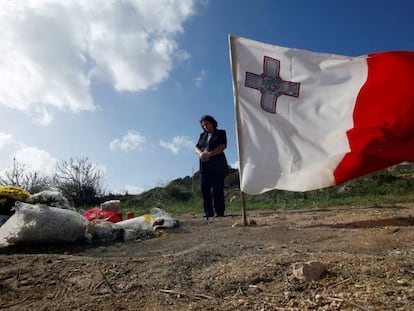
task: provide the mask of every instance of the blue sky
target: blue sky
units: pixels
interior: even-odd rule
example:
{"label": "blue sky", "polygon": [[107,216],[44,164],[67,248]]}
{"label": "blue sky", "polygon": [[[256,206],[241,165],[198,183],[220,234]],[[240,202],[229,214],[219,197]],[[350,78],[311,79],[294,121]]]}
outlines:
{"label": "blue sky", "polygon": [[0,172],[10,168],[15,158],[29,169],[52,175],[57,163],[71,158],[86,157],[99,169],[105,173],[105,187],[109,193],[136,193],[194,173],[198,168],[198,160],[194,152],[194,146],[201,131],[198,120],[202,114],[211,114],[217,119],[219,126],[227,131],[228,145],[226,152],[229,163],[236,167],[238,162],[234,116],[234,110],[228,42],[229,33],[267,43],[319,52],[356,56],[374,52],[394,50],[414,50],[414,2],[410,0],[351,0],[343,1],[321,0],[150,0],[126,0],[122,1],[94,0],[36,0],[26,1],[0,0]]}

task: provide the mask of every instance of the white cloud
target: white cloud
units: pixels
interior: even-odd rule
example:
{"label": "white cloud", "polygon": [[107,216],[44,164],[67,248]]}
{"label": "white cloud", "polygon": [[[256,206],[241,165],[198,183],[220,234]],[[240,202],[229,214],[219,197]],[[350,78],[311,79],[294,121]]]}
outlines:
{"label": "white cloud", "polygon": [[24,165],[26,169],[44,174],[45,175],[53,175],[55,171],[57,162],[56,158],[44,150],[42,150],[33,146],[29,146],[17,140],[10,134],[0,132],[0,171],[3,172],[13,167],[13,158],[20,164]]}
{"label": "white cloud", "polygon": [[189,149],[193,149],[195,145],[195,144],[191,139],[191,138],[184,136],[175,136],[171,141],[167,141],[161,140],[159,145],[169,150],[174,154],[178,154],[182,148]]}
{"label": "white cloud", "polygon": [[204,2],[199,0],[166,0],[148,1],[134,0],[116,1],[96,0],[92,1],[76,0],[69,1],[47,0],[29,0],[25,1],[0,1],[0,71],[2,75],[0,82],[0,105],[22,110],[34,115],[35,122],[46,126],[51,122],[53,109],[63,109],[75,112],[95,109],[90,87],[93,79],[109,82],[117,91],[140,91],[155,87],[167,78],[175,65],[188,58],[188,53],[179,49],[176,39],[183,31],[183,23],[194,14],[195,4]]}
{"label": "white cloud", "polygon": [[206,77],[207,74],[205,70],[201,70],[201,71],[198,76],[193,80],[195,80],[195,84],[197,87],[201,87],[202,83]]}
{"label": "white cloud", "polygon": [[148,190],[148,188],[137,186],[129,185],[125,185],[123,191],[121,192],[122,194],[127,193],[131,195],[134,195],[139,194],[147,190]]}
{"label": "white cloud", "polygon": [[37,106],[39,107],[34,107],[32,114],[32,118],[34,122],[35,123],[42,126],[46,126],[50,124],[51,123],[53,118],[53,114],[47,108],[43,106]]}
{"label": "white cloud", "polygon": [[[25,170],[30,171],[34,171],[46,176],[52,176],[55,174],[58,161],[53,155],[46,151],[33,146],[26,145],[26,144],[15,139],[13,135],[2,132],[0,132],[0,175],[13,168],[15,159],[19,165],[23,165]],[[92,163],[94,169],[99,170],[105,179],[107,175],[107,170],[106,166]]]}
{"label": "white cloud", "polygon": [[13,136],[10,134],[5,133],[1,132],[0,133],[0,150],[7,146],[8,145],[12,144],[14,141]]}
{"label": "white cloud", "polygon": [[44,175],[51,176],[54,174],[56,168],[57,160],[47,152],[43,150],[39,149],[35,147],[23,147],[23,148],[16,150],[12,156],[17,162],[26,166],[29,170],[43,173]]}
{"label": "white cloud", "polygon": [[141,149],[145,142],[146,142],[146,138],[136,131],[132,130],[131,130],[121,139],[117,138],[112,141],[109,146],[111,150],[120,150],[125,152],[130,151],[136,149]]}

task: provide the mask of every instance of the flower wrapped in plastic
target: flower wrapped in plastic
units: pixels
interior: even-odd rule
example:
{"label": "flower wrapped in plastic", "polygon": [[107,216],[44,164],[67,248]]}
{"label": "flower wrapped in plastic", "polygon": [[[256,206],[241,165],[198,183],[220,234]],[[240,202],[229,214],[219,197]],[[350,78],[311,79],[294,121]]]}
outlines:
{"label": "flower wrapped in plastic", "polygon": [[65,209],[40,205],[32,205],[27,203],[17,202],[14,207],[15,213],[0,228],[0,248],[16,244],[22,244],[31,245],[38,244],[61,243],[83,241],[90,239],[90,235],[87,232],[88,220],[77,212]]}
{"label": "flower wrapped in plastic", "polygon": [[19,187],[15,186],[0,186],[0,215],[10,215],[13,213],[12,209],[17,201],[24,202],[29,198],[30,194],[23,189]]}
{"label": "flower wrapped in plastic", "polygon": [[74,210],[74,209],[70,204],[67,198],[63,196],[64,195],[60,192],[56,190],[55,191],[49,190],[46,190],[39,192],[30,196],[27,200],[28,203],[35,204],[41,204],[53,207],[56,207],[65,209]]}

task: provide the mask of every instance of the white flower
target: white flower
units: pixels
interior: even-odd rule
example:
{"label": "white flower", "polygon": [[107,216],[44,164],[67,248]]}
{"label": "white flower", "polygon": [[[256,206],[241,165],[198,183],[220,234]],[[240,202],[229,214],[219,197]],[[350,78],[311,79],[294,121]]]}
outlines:
{"label": "white flower", "polygon": [[35,204],[44,204],[48,206],[57,207],[65,209],[74,210],[74,208],[70,206],[68,199],[63,196],[59,191],[54,191],[47,190],[31,195],[27,201],[28,203]]}

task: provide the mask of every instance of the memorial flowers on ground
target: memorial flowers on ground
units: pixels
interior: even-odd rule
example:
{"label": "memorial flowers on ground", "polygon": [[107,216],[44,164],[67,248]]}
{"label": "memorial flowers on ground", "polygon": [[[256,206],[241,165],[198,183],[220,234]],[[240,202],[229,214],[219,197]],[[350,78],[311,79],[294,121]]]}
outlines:
{"label": "memorial flowers on ground", "polygon": [[25,202],[30,196],[30,194],[23,189],[19,187],[15,186],[0,186],[0,215],[9,215],[11,214],[11,210],[15,204],[16,200],[17,201]]}
{"label": "memorial flowers on ground", "polygon": [[27,199],[27,202],[33,204],[41,204],[53,207],[56,207],[65,209],[74,210],[74,209],[70,204],[67,198],[62,195],[63,194],[58,191],[49,190],[46,190],[39,192],[32,195]]}

